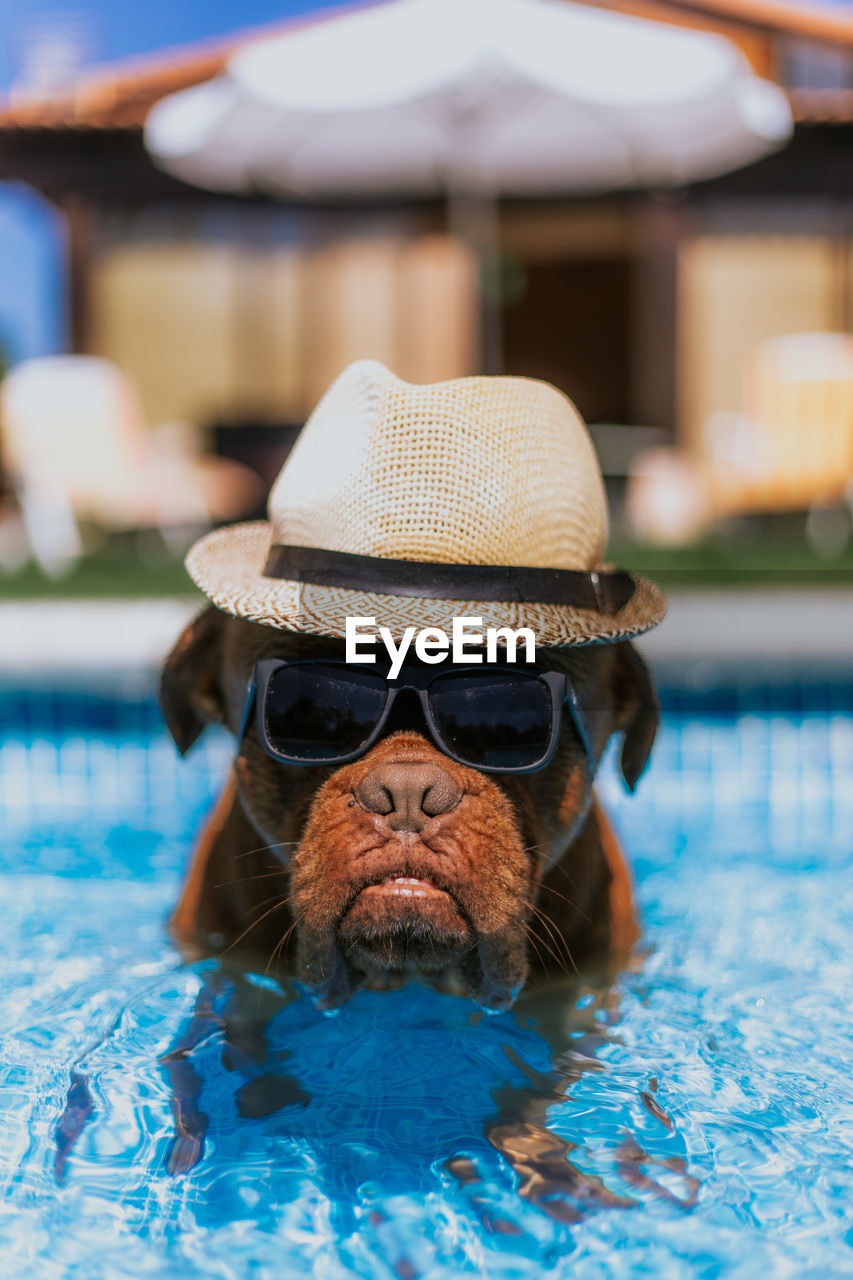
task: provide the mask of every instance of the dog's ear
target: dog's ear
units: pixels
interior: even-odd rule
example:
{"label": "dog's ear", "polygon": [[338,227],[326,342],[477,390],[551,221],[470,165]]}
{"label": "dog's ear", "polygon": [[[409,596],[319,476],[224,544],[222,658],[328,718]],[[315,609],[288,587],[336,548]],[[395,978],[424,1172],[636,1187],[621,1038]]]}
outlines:
{"label": "dog's ear", "polygon": [[620,758],[620,767],[626,786],[633,793],[648,762],[660,718],[660,706],[646,664],[631,643],[623,642],[617,646],[615,679],[616,711],[616,728],[625,731]]}
{"label": "dog's ear", "polygon": [[185,754],[195,742],[207,724],[225,720],[220,678],[222,638],[226,617],[220,610],[211,605],[186,627],[163,665],[160,686],[160,706],[168,728],[181,754]]}

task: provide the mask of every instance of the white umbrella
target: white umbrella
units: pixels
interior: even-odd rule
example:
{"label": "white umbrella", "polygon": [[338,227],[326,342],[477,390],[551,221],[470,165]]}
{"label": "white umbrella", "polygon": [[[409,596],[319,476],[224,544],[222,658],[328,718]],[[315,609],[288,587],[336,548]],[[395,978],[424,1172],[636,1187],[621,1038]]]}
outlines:
{"label": "white umbrella", "polygon": [[[350,197],[447,194],[451,225],[488,263],[496,257],[498,236],[495,195],[589,193],[628,187],[675,185],[738,167],[784,144],[793,128],[787,99],[778,87],[755,76],[741,52],[721,37],[554,0],[389,0],[240,48],[218,78],[165,98],[153,108],[146,123],[146,145],[157,163],[185,181],[217,191],[259,191],[278,196]],[[500,326],[494,304],[483,313],[487,369],[500,368]]]}
{"label": "white umbrella", "polygon": [[456,188],[515,194],[594,193],[624,187],[680,184],[741,166],[782,145],[791,133],[790,110],[781,89],[754,76],[744,56],[724,38],[557,0],[388,0],[382,3],[241,47],[218,78],[161,100],[147,117],[146,144],[158,164],[186,181],[211,189],[320,197],[439,193]]}

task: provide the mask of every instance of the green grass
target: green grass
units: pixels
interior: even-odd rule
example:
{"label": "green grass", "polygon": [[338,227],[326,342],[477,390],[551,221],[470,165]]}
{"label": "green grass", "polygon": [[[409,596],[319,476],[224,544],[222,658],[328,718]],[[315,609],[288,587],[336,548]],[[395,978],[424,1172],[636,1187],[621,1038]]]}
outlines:
{"label": "green grass", "polygon": [[32,564],[15,573],[0,572],[0,600],[99,598],[123,598],[201,596],[188,576],[181,560],[171,560],[156,564],[143,563],[135,554],[125,551],[101,551],[82,558],[69,575],[56,579],[49,578]]}
{"label": "green grass", "polygon": [[803,587],[811,585],[846,587],[853,585],[853,541],[840,554],[831,558],[819,556],[802,538],[790,537],[769,539],[715,540],[680,549],[652,548],[614,539],[607,551],[610,562],[645,574],[663,586],[678,586],[698,589],[752,587]]}
{"label": "green grass", "polygon": [[[853,540],[837,558],[823,559],[800,537],[790,536],[720,539],[683,549],[648,548],[617,537],[607,550],[610,562],[645,574],[664,587],[729,588],[764,586],[781,588],[814,585],[844,587],[853,586]],[[15,573],[0,573],[0,600],[86,598],[201,597],[187,575],[180,559],[144,564],[132,548],[122,544],[85,556],[68,576],[50,580],[32,564]]]}

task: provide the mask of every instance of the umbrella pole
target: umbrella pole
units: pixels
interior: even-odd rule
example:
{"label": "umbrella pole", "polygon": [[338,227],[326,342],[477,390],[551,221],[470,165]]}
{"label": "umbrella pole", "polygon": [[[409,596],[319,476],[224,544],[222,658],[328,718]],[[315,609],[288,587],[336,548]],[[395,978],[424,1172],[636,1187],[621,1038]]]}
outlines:
{"label": "umbrella pole", "polygon": [[478,266],[478,302],[480,363],[483,373],[500,374],[503,368],[503,342],[499,279],[500,253],[500,209],[494,190],[471,175],[450,171],[447,182],[447,229],[449,234],[467,244],[474,253]]}

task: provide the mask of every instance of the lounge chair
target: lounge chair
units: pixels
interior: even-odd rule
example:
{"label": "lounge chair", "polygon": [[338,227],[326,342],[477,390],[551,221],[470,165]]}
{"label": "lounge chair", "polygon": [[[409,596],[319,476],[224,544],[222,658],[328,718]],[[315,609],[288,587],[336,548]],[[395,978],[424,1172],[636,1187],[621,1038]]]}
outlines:
{"label": "lounge chair", "polygon": [[249,469],[230,461],[203,456],[200,435],[187,424],[169,424],[152,431],[145,426],[136,390],[115,364],[98,357],[70,355],[32,359],[15,366],[0,386],[1,437],[3,464],[18,498],[32,554],[47,572],[62,572],[81,554],[80,526],[90,524],[108,532],[156,530],[174,550],[189,542],[201,527],[238,518],[250,511],[260,497],[260,481]]}

